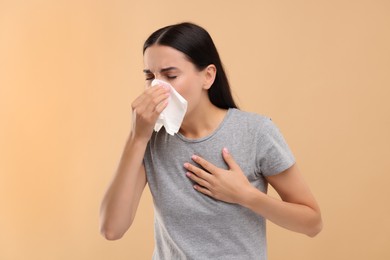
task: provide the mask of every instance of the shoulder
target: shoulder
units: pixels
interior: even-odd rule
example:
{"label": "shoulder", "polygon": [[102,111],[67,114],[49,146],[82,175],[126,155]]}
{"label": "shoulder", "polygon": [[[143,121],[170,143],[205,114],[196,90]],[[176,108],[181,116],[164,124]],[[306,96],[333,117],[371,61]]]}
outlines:
{"label": "shoulder", "polygon": [[257,131],[258,132],[266,132],[271,131],[276,127],[272,120],[269,116],[264,115],[253,112],[250,112],[237,109],[231,109],[231,116],[232,120],[230,120],[236,124],[238,124],[242,127],[245,126]]}

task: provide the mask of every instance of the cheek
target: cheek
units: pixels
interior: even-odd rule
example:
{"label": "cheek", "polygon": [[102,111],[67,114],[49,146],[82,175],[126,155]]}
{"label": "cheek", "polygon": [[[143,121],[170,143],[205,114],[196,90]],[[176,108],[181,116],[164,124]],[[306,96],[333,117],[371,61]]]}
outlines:
{"label": "cheek", "polygon": [[188,101],[188,106],[192,106],[198,103],[200,99],[202,92],[202,87],[200,83],[201,82],[199,78],[195,75],[187,75],[187,77],[178,78],[173,82],[171,82],[172,86],[174,87],[176,91]]}
{"label": "cheek", "polygon": [[175,85],[174,87],[179,94],[188,101],[189,105],[193,103],[197,103],[201,95],[201,89],[196,85],[191,82],[184,85],[179,85],[176,87]]}
{"label": "cheek", "polygon": [[191,91],[193,87],[192,88],[192,83],[190,80],[184,79],[178,79],[171,83],[175,90],[188,101],[188,100],[192,95]]}

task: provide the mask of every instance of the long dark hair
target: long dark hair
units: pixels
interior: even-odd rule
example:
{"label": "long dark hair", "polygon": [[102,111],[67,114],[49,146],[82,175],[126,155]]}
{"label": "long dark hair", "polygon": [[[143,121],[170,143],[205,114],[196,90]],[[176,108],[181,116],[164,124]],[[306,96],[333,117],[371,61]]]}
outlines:
{"label": "long dark hair", "polygon": [[213,64],[216,68],[216,77],[211,87],[209,88],[208,93],[210,100],[215,106],[226,109],[231,108],[237,108],[232,96],[229,83],[217,50],[211,37],[205,29],[195,24],[186,22],[168,26],[159,29],[150,35],[143,45],[143,54],[147,48],[155,44],[157,44],[171,47],[185,54],[187,57],[200,71],[204,69],[209,65]]}

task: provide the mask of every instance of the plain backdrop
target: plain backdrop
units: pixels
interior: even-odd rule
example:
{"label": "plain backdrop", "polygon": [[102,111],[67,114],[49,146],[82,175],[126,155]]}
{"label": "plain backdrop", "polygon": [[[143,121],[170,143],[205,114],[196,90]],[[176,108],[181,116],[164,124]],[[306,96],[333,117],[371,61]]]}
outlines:
{"label": "plain backdrop", "polygon": [[[234,95],[241,109],[270,116],[282,131],[296,157],[302,172],[321,206],[324,223],[323,232],[313,239],[281,228],[268,222],[269,260],[390,259],[390,207],[389,200],[390,162],[390,2],[385,0],[291,1],[192,1],[56,0],[0,0],[0,260],[53,259],[59,260],[150,259],[153,251],[153,205],[149,190],[145,189],[134,224],[120,241],[106,242],[99,233],[99,208],[102,196],[114,173],[130,129],[131,117],[131,103],[144,89],[142,46],[149,33],[165,25],[186,21],[194,22],[206,28],[214,39],[231,82]],[[271,190],[271,196],[278,196]]]}

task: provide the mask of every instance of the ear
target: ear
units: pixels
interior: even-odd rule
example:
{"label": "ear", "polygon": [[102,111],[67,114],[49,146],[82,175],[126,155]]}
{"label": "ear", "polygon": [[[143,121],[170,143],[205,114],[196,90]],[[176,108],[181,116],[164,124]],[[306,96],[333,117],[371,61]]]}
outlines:
{"label": "ear", "polygon": [[209,89],[212,85],[214,82],[216,75],[217,71],[215,65],[213,64],[209,64],[204,70],[204,83],[203,88],[205,89]]}

